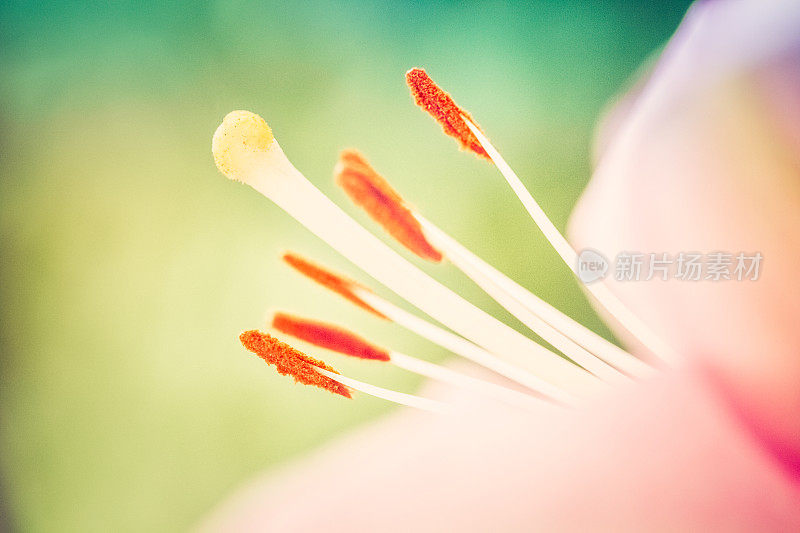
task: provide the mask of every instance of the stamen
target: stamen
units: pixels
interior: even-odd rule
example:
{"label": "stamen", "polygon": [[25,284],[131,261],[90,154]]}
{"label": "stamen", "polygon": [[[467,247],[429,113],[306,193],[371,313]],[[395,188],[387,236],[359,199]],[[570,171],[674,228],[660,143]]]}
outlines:
{"label": "stamen", "polygon": [[354,289],[357,287],[365,288],[358,283],[354,281],[333,273],[291,252],[283,253],[282,259],[294,269],[318,283],[324,286],[365,310],[370,312],[383,319],[387,318],[365,302],[354,293]]}
{"label": "stamen", "polygon": [[315,321],[278,312],[274,314],[271,322],[273,327],[282,332],[314,345],[354,357],[384,361],[411,372],[458,387],[517,406],[527,408],[535,406],[540,407],[542,401],[529,395],[457,372],[452,370],[396,351],[387,351],[372,344],[355,334],[339,326]]}
{"label": "stamen", "polygon": [[[605,390],[604,384],[594,376],[534,342],[468,302],[430,277],[407,261],[351,218],[308,181],[287,159],[277,141],[273,140],[265,151],[248,151],[243,159],[243,168],[234,169],[236,176],[270,199],[338,251],[373,277],[420,309],[460,334],[498,355],[519,366],[530,369],[554,386],[581,397]],[[228,122],[224,122],[215,135],[235,144],[236,131],[227,132]],[[228,173],[232,169],[223,167]]]}
{"label": "stamen", "polygon": [[467,117],[470,121],[474,122],[469,114],[455,103],[449,94],[436,85],[423,69],[413,68],[406,73],[406,80],[417,105],[429,113],[442,127],[445,133],[457,139],[461,145],[463,149],[469,150],[480,156],[488,159],[488,155],[466,124],[462,117]]}
{"label": "stamen", "polygon": [[[412,69],[405,76],[418,105],[427,111],[443,126],[445,133],[457,138],[463,146],[482,156],[492,160],[503,175],[537,225],[553,247],[573,272],[577,262],[577,253],[552,223],[524,186],[521,181],[493,146],[469,113],[457,107],[451,97],[441,89],[420,69]],[[680,360],[680,356],[667,345],[642,321],[633,313],[602,282],[585,286],[616,320],[655,354],[667,362],[673,364]],[[463,130],[465,126],[469,133]]]}
{"label": "stamen", "polygon": [[275,312],[272,317],[271,323],[272,327],[281,332],[320,347],[362,359],[385,361],[390,361],[389,352],[370,343],[356,334],[339,327],[329,324],[299,317],[280,312]]}
{"label": "stamen", "polygon": [[[632,356],[620,357],[621,350],[604,339],[593,344],[601,347],[601,352],[596,355],[572,339],[559,327],[574,321],[528,292],[539,304],[539,308],[548,307],[550,319],[556,318],[555,322],[548,322],[534,310],[523,304],[524,295],[520,295],[519,291],[527,291],[484,262],[405,204],[403,199],[374,168],[370,166],[361,154],[352,150],[342,155],[337,166],[339,173],[354,177],[337,181],[354,202],[365,208],[370,216],[397,238],[397,234],[390,229],[399,225],[408,226],[407,220],[413,221],[417,241],[421,239],[429,247],[434,249],[429,243],[436,242],[438,258],[445,252],[449,260],[530,329],[565,355],[597,376],[610,381],[620,381],[626,378],[609,365],[615,361],[622,360],[622,370],[638,375],[643,372],[642,364]],[[394,224],[390,222],[401,212],[402,222]],[[416,249],[401,240],[412,251],[424,258]],[[480,268],[476,263],[482,263],[485,268]]]}
{"label": "stamen", "polygon": [[268,364],[275,365],[281,375],[291,375],[297,382],[318,387],[348,398],[352,398],[350,389],[357,390],[373,396],[406,406],[439,413],[453,412],[451,408],[444,403],[371,385],[342,375],[326,364],[312,358],[267,334],[254,330],[243,332],[240,336],[240,340],[247,349],[265,360]]}
{"label": "stamen", "polygon": [[[381,316],[452,352],[549,398],[565,404],[575,403],[575,397],[556,387],[525,370],[507,362],[468,340],[416,316],[391,303],[360,284],[353,289],[355,297],[367,305]],[[341,276],[317,265],[329,277],[340,277]],[[352,302],[352,298],[346,298]]]}
{"label": "stamen", "polygon": [[314,359],[269,335],[255,330],[242,332],[239,338],[244,347],[257,355],[269,364],[275,366],[279,374],[292,376],[296,382],[308,385],[312,385],[347,398],[351,398],[350,391],[340,383],[320,373],[319,368],[338,374],[335,370],[323,362]]}
{"label": "stamen", "polygon": [[344,150],[340,154],[338,163],[334,171],[336,181],[356,205],[361,207],[391,235],[412,252],[425,259],[437,262],[441,261],[443,255],[427,241],[417,221],[398,193],[374,169],[362,154],[355,150]]}

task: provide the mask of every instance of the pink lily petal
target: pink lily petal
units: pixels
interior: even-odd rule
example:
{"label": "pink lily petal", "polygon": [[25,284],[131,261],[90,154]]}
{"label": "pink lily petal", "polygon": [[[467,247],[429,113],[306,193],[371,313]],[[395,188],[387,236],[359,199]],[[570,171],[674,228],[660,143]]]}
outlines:
{"label": "pink lily petal", "polygon": [[697,376],[677,374],[635,386],[582,411],[545,410],[532,416],[486,405],[471,404],[474,416],[458,418],[403,411],[344,439],[276,475],[260,478],[230,500],[206,522],[202,531],[399,531],[674,531],[697,530],[754,531],[788,531],[800,529],[800,493],[748,435],[741,431],[737,420]]}
{"label": "pink lily petal", "polygon": [[706,2],[694,8],[645,85],[606,131],[599,166],[572,219],[571,232],[575,246],[596,248],[611,258],[624,251],[679,253],[697,251],[761,252],[764,257],[761,278],[755,282],[684,282],[680,281],[610,282],[616,293],[680,352],[708,368],[718,388],[754,432],[794,476],[800,476],[800,307],[800,281],[795,273],[800,260],[800,56],[800,3]]}

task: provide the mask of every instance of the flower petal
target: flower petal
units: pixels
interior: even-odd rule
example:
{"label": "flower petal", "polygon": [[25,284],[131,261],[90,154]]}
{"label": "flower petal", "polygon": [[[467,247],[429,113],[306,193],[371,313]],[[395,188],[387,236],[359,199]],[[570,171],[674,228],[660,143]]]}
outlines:
{"label": "flower petal", "polygon": [[607,128],[602,155],[592,181],[573,216],[570,228],[575,246],[597,249],[613,259],[619,252],[668,253],[674,256],[681,252],[760,252],[764,258],[759,281],[687,282],[683,281],[609,282],[612,289],[679,351],[710,371],[719,389],[763,443],[800,482],[800,341],[800,281],[795,274],[800,257],[800,123],[785,119],[800,113],[800,5],[795,2],[704,2],[693,8],[643,88]]}
{"label": "flower petal", "polygon": [[633,387],[586,410],[545,410],[531,416],[471,403],[472,417],[439,417],[405,410],[342,440],[278,475],[260,479],[231,499],[206,522],[202,531],[579,531],[798,530],[800,526],[800,491],[786,480],[699,378],[688,374],[676,374]]}

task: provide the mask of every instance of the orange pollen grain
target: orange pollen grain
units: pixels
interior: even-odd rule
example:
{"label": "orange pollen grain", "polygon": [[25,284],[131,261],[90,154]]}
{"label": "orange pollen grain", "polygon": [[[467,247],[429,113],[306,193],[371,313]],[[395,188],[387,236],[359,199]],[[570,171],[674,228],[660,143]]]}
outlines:
{"label": "orange pollen grain", "polygon": [[314,359],[269,335],[255,330],[243,332],[239,338],[243,346],[260,357],[270,365],[274,365],[280,374],[292,376],[296,382],[308,385],[312,385],[347,398],[351,398],[350,390],[338,382],[321,374],[315,370],[315,366],[338,374],[334,369],[322,362]]}
{"label": "orange pollen grain", "polygon": [[406,73],[406,80],[417,105],[429,113],[442,127],[445,133],[457,139],[461,145],[463,149],[469,150],[482,157],[490,159],[483,147],[464,121],[462,115],[479,128],[474,119],[464,110],[455,103],[450,95],[439,87],[427,74],[423,69],[413,68]]}
{"label": "orange pollen grain", "polygon": [[272,327],[286,334],[323,348],[358,358],[382,361],[390,361],[389,352],[370,343],[356,334],[337,326],[290,315],[278,312],[274,314],[272,321]]}
{"label": "orange pollen grain", "polygon": [[377,173],[361,153],[353,149],[341,151],[335,173],[336,181],[356,205],[361,207],[393,237],[415,254],[430,261],[438,262],[442,260],[442,254],[429,243],[423,234],[420,224],[398,194],[381,175]]}
{"label": "orange pollen grain", "polygon": [[336,274],[293,253],[287,252],[282,257],[284,261],[296,270],[314,281],[335,292],[361,308],[372,313],[381,318],[388,319],[387,317],[369,305],[357,296],[353,289],[358,288],[366,291],[366,288],[356,282]]}

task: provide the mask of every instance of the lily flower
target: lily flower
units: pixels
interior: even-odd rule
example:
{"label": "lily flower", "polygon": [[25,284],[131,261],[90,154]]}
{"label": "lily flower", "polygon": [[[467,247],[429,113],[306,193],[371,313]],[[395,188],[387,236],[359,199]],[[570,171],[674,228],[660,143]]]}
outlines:
{"label": "lily flower", "polygon": [[[578,398],[569,408],[545,403],[523,411],[478,399],[463,388],[431,385],[424,394],[448,405],[466,406],[469,416],[435,416],[420,410],[402,409],[285,468],[256,479],[225,502],[201,527],[209,531],[800,531],[800,281],[795,274],[800,257],[800,6],[795,0],[705,0],[694,5],[648,76],[614,106],[599,128],[595,174],[571,218],[569,250],[589,247],[608,257],[631,250],[674,255],[687,251],[746,251],[763,255],[765,266],[756,281],[602,281],[608,292],[596,299],[632,353],[663,352],[659,340],[679,357],[634,380],[608,382],[583,367],[532,347],[395,258],[330,208],[280,159],[282,181],[250,183],[288,211],[297,212],[296,190],[315,200],[297,217],[374,277],[483,350],[514,363],[524,364],[554,390]],[[501,166],[469,115],[467,131],[451,121],[444,129],[481,157]],[[474,271],[510,305],[529,300],[483,268]],[[217,164],[234,172],[266,163],[245,157],[232,146],[231,158]],[[348,284],[344,292],[385,317],[391,312]],[[556,320],[544,322],[585,349],[572,328]],[[333,211],[340,225],[333,230],[317,219]],[[247,142],[268,147],[273,140],[254,134]],[[457,249],[443,250],[433,238],[429,242],[447,258]],[[335,233],[343,228],[352,234],[350,242]],[[620,308],[634,315],[638,322],[631,324]],[[443,99],[451,119],[455,109]]]}

